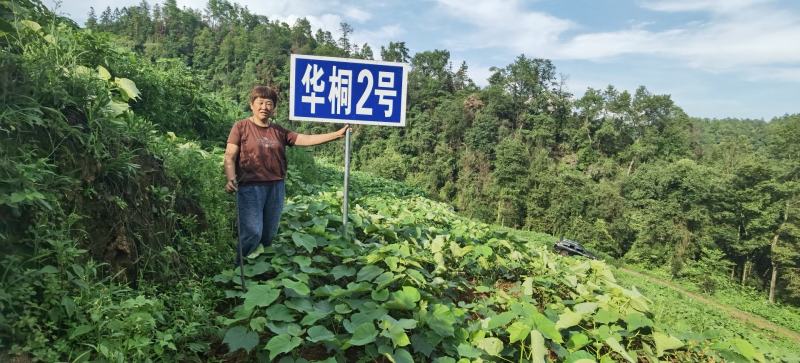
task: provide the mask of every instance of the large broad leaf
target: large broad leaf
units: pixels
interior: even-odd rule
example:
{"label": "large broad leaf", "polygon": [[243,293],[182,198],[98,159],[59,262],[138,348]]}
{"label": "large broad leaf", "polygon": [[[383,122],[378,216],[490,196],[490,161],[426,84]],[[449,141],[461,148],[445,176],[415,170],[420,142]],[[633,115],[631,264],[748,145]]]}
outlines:
{"label": "large broad leaf", "polygon": [[118,87],[122,92],[124,100],[129,100],[133,99],[134,100],[139,98],[140,93],[134,82],[129,79],[125,78],[115,78],[115,82]]}
{"label": "large broad leaf", "polygon": [[290,322],[294,322],[296,319],[294,315],[292,310],[282,304],[277,304],[267,308],[265,312],[265,316],[270,320],[275,321]]}
{"label": "large broad leaf", "polygon": [[299,281],[295,281],[290,279],[282,279],[281,282],[283,286],[291,290],[300,296],[308,296],[310,292],[309,287],[304,283]]}
{"label": "large broad leaf", "polygon": [[485,328],[489,330],[495,329],[499,327],[507,325],[510,322],[517,317],[517,314],[513,312],[505,312],[488,318],[484,320]]}
{"label": "large broad leaf", "polygon": [[589,337],[582,333],[576,333],[571,335],[567,343],[567,348],[571,351],[576,351],[587,345],[590,341]]}
{"label": "large broad leaf", "polygon": [[740,354],[747,358],[751,360],[755,360],[759,362],[765,362],[765,358],[762,353],[757,350],[748,342],[739,338],[737,338],[732,340],[733,345]]}
{"label": "large broad leaf", "polygon": [[632,312],[627,315],[624,320],[627,324],[627,331],[631,332],[644,327],[653,327],[653,322],[643,314],[638,312]]}
{"label": "large broad leaf", "polygon": [[570,310],[566,310],[565,312],[559,315],[559,319],[555,326],[559,330],[571,327],[577,325],[582,321],[583,315],[579,313]]}
{"label": "large broad leaf", "polygon": [[304,233],[294,232],[292,235],[292,239],[295,244],[299,247],[305,248],[309,253],[313,252],[314,248],[317,247],[317,243],[315,237]]}
{"label": "large broad leaf", "polygon": [[526,339],[530,333],[533,328],[523,322],[517,321],[510,325],[507,329],[509,336],[509,342],[512,343],[522,340]]}
{"label": "large broad leaf", "polygon": [[585,303],[580,303],[573,306],[573,310],[578,313],[585,315],[592,314],[598,308],[598,304],[597,303],[589,302],[583,302]]}
{"label": "large broad leaf", "polygon": [[415,287],[407,286],[403,286],[402,290],[393,292],[391,295],[390,300],[385,303],[384,306],[389,309],[404,310],[412,310],[415,308],[416,304],[421,298],[419,291]]}
{"label": "large broad leaf", "polygon": [[400,348],[402,349],[396,349],[392,355],[392,357],[395,363],[414,363],[414,361],[412,356],[407,350]]}
{"label": "large broad leaf", "polygon": [[547,348],[545,347],[545,343],[544,338],[540,332],[535,330],[531,332],[531,346],[532,362],[537,363],[545,363],[545,357],[547,354]]}
{"label": "large broad leaf", "polygon": [[309,312],[300,322],[303,325],[311,325],[318,321],[319,320],[329,315],[329,314],[330,313],[322,311],[317,310]]}
{"label": "large broad leaf", "polygon": [[243,306],[245,311],[249,311],[258,306],[263,307],[268,306],[276,300],[280,294],[280,291],[269,285],[256,285],[250,287],[244,295],[244,301]]}
{"label": "large broad leaf", "polygon": [[555,323],[550,320],[545,316],[538,312],[534,312],[531,317],[531,322],[532,320],[534,326],[544,337],[554,341],[557,343],[563,343],[563,339],[559,332],[556,328]]}
{"label": "large broad leaf", "polygon": [[610,310],[605,309],[601,309],[594,315],[594,322],[602,324],[607,324],[615,322],[620,318],[619,314]]}
{"label": "large broad leaf", "polygon": [[242,326],[235,326],[227,331],[223,340],[223,343],[228,345],[229,352],[233,352],[239,349],[242,349],[249,353],[258,343],[259,339],[257,333],[248,330]]}
{"label": "large broad leaf", "polygon": [[337,280],[343,277],[347,277],[352,276],[356,274],[356,270],[354,268],[341,265],[335,267],[330,271],[333,275],[335,280]]}
{"label": "large broad leaf", "polygon": [[481,356],[481,351],[473,346],[467,343],[462,343],[456,348],[460,356],[466,358],[477,358]]}
{"label": "large broad leaf", "polygon": [[629,362],[631,363],[635,363],[635,361],[615,337],[609,337],[604,340],[605,344],[611,348],[611,349],[619,354]]}
{"label": "large broad leaf", "polygon": [[376,277],[383,273],[384,271],[383,269],[375,265],[367,265],[362,268],[358,273],[356,279],[357,282],[364,281],[372,281]]}
{"label": "large broad leaf", "polygon": [[477,342],[477,346],[485,351],[492,356],[499,356],[504,346],[502,342],[498,339],[493,337],[483,338]]}
{"label": "large broad leaf", "polygon": [[587,351],[581,350],[582,351],[573,352],[566,358],[565,363],[595,363],[596,361],[595,356]]}
{"label": "large broad leaf", "polygon": [[678,339],[669,335],[659,332],[653,332],[653,338],[655,342],[657,356],[662,356],[666,350],[670,350],[677,349],[683,346],[683,343]]}
{"label": "large broad leaf", "polygon": [[100,65],[98,65],[97,68],[97,74],[99,78],[107,81],[111,79],[111,75],[107,69]]}
{"label": "large broad leaf", "polygon": [[415,351],[423,354],[428,357],[429,357],[437,345],[442,341],[442,337],[431,331],[427,330],[419,334],[412,335],[411,338],[412,347],[413,347]]}
{"label": "large broad leaf", "polygon": [[455,316],[454,312],[450,310],[448,306],[439,304],[433,306],[433,310],[428,316],[426,320],[427,325],[436,333],[443,337],[452,336],[454,335]]}
{"label": "large broad leaf", "polygon": [[269,356],[270,360],[274,360],[274,358],[280,354],[286,353],[291,351],[302,343],[302,339],[285,334],[280,334],[270,339],[266,345],[265,349],[269,352]]}
{"label": "large broad leaf", "polygon": [[307,340],[312,342],[327,341],[334,339],[335,335],[324,326],[314,326],[309,328],[307,332],[308,336]]}
{"label": "large broad leaf", "polygon": [[349,341],[350,344],[356,346],[362,346],[374,342],[376,337],[378,333],[373,323],[371,322],[367,322],[356,327],[353,333],[353,335]]}
{"label": "large broad leaf", "polygon": [[410,344],[410,340],[405,331],[401,326],[397,325],[392,325],[381,334],[391,339],[395,347],[402,347],[406,346]]}

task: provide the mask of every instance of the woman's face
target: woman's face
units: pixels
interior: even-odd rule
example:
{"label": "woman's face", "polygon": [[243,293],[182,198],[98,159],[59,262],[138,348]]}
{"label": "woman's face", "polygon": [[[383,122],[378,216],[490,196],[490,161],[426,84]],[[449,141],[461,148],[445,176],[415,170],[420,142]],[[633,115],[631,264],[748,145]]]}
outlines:
{"label": "woman's face", "polygon": [[266,98],[256,97],[250,105],[253,116],[258,120],[264,122],[272,116],[275,110],[275,106],[272,100]]}

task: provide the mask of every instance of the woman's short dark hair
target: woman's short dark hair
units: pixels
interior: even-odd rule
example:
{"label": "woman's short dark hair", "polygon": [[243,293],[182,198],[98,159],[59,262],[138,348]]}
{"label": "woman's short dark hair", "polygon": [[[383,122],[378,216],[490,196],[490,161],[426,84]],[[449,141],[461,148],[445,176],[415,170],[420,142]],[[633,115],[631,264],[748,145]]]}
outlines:
{"label": "woman's short dark hair", "polygon": [[272,100],[273,104],[277,106],[278,98],[278,94],[273,88],[261,85],[253,87],[250,93],[249,102],[252,104],[255,99],[260,97],[261,98]]}

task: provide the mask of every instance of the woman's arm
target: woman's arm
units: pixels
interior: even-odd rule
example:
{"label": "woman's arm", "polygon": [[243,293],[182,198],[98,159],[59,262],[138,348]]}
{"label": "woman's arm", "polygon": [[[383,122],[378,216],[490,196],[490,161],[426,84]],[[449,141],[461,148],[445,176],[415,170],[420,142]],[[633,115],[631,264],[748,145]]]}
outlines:
{"label": "woman's arm", "polygon": [[225,189],[228,193],[238,190],[236,179],[236,161],[239,151],[239,146],[235,144],[228,143],[226,147],[224,158],[224,170],[226,177],[226,182]]}
{"label": "woman's arm", "polygon": [[346,125],[342,128],[334,132],[323,134],[314,134],[310,135],[306,134],[298,134],[297,138],[295,141],[295,146],[310,146],[317,145],[332,141],[340,138],[344,136],[346,132],[350,125]]}

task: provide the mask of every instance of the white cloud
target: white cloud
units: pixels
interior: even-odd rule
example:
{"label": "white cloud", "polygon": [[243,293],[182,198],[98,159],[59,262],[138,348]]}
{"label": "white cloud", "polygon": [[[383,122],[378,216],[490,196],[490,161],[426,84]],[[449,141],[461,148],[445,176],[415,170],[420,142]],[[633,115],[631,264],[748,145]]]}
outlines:
{"label": "white cloud", "polygon": [[404,28],[396,24],[386,25],[374,30],[360,30],[356,28],[352,36],[354,43],[360,46],[367,42],[372,47],[376,58],[379,58],[379,52],[380,46],[386,46],[391,41],[399,41],[402,36],[405,32]]}
{"label": "white cloud", "polygon": [[474,27],[474,31],[459,34],[459,39],[450,39],[449,44],[457,48],[468,49],[502,47],[508,47],[519,52],[538,52],[539,49],[552,47],[558,40],[559,35],[575,25],[570,21],[558,18],[542,12],[526,11],[518,0],[487,0],[475,3],[458,0],[438,0],[439,5],[450,15],[455,19],[469,23]]}
{"label": "white cloud", "polygon": [[648,24],[633,22],[625,29],[606,32],[586,32],[567,37],[565,32],[580,30],[579,26],[571,21],[540,12],[527,9],[517,0],[488,0],[474,6],[457,0],[437,0],[441,7],[455,19],[468,23],[471,27],[464,32],[467,36],[447,40],[448,44],[462,50],[493,47],[537,57],[578,60],[598,60],[631,55],[643,55],[665,58],[681,65],[712,72],[736,72],[748,77],[763,77],[764,69],[774,69],[771,73],[795,80],[800,57],[800,48],[796,45],[800,39],[800,14],[775,7],[771,0],[648,0],[639,3],[647,9],[665,12],[705,12],[710,15],[706,21],[681,24],[663,31],[647,31]]}
{"label": "white cloud", "polygon": [[658,11],[673,12],[698,11],[708,11],[722,13],[737,11],[757,5],[773,1],[771,0],[647,0],[642,2],[642,6],[649,9]]}

